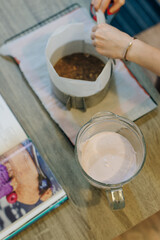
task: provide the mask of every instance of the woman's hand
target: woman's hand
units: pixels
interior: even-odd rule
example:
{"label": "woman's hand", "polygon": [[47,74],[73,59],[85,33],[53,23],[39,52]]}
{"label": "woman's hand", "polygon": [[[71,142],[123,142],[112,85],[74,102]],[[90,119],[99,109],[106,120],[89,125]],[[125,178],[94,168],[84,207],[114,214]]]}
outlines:
{"label": "woman's hand", "polygon": [[[94,7],[96,11],[99,9],[101,9],[103,13],[104,12],[105,12],[111,2],[111,0],[92,0],[91,3]],[[116,12],[125,4],[125,0],[113,0],[113,4],[109,10],[109,13],[112,14]]]}
{"label": "woman's hand", "polygon": [[129,35],[115,28],[110,25],[106,24],[101,24],[94,26],[92,29],[91,37],[93,45],[94,45],[98,53],[99,53],[110,58],[114,58],[123,59],[124,55],[124,52],[129,42],[133,39]]}
{"label": "woman's hand", "polygon": [[[134,42],[132,37],[110,25],[106,24],[100,24],[98,25],[93,27],[91,35],[93,45],[94,45],[98,53],[99,53],[110,58],[124,59],[124,55],[127,60],[135,63],[138,64],[143,67],[148,69],[153,72],[159,76],[160,76],[160,49],[154,47],[145,43],[145,42],[141,41],[138,39],[134,39]],[[127,50],[131,42],[132,44],[128,51]]]}

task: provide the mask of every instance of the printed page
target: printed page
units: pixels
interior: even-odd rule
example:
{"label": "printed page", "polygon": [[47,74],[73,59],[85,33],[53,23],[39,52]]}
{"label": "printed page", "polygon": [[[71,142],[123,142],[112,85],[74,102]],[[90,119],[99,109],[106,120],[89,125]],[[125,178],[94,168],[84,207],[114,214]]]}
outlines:
{"label": "printed page", "polygon": [[0,155],[7,151],[21,142],[27,138],[27,136],[21,126],[18,122],[14,115],[0,94]]}
{"label": "printed page", "polygon": [[38,151],[30,139],[26,139],[26,140],[20,143],[11,149],[0,156],[0,239],[7,239],[4,237],[14,235],[19,229],[25,225],[28,225],[30,221],[34,221],[34,218],[38,218],[50,209],[57,207],[64,201],[67,199],[66,193],[65,192],[60,185],[49,167],[43,159]]}

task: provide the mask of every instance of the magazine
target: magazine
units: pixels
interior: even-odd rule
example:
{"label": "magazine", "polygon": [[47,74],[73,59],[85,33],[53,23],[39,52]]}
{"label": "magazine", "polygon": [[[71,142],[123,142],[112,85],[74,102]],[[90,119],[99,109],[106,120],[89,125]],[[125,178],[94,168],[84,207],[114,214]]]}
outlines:
{"label": "magazine", "polygon": [[9,239],[29,225],[51,210],[58,206],[67,199],[67,195],[44,160],[42,158],[31,139],[27,137],[27,136],[1,95],[0,96],[0,239]]}

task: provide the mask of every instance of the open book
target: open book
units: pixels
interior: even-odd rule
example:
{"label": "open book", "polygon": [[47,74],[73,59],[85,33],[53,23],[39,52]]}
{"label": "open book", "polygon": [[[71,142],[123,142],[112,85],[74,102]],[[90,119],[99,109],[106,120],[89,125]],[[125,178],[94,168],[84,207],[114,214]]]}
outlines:
{"label": "open book", "polygon": [[32,142],[27,136],[1,95],[0,96],[0,239],[8,239],[20,231],[52,209],[58,206],[67,199],[67,195],[58,182],[50,169],[46,163],[42,158],[38,151]]}

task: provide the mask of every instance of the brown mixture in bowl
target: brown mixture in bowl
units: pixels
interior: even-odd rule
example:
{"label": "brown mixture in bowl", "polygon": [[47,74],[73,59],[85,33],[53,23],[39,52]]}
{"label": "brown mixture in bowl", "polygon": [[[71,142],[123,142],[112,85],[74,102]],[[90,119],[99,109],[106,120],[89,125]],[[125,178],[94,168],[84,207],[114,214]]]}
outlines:
{"label": "brown mixture in bowl", "polygon": [[82,80],[95,81],[103,69],[105,65],[100,59],[94,56],[89,54],[80,53],[76,53],[64,57],[59,60],[54,66],[54,68],[58,74],[59,76],[67,78],[76,79]]}

